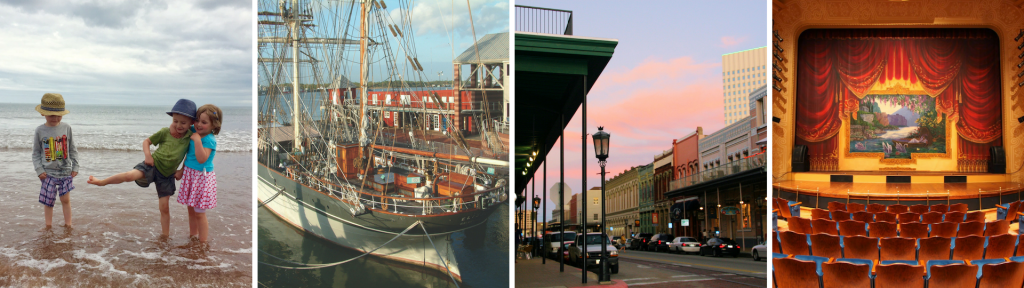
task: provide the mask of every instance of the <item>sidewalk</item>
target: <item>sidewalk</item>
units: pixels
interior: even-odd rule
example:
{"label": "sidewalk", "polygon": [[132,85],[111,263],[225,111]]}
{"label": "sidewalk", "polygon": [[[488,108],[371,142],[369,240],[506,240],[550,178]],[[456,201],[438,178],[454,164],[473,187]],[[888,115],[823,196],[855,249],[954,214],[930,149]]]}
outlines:
{"label": "sidewalk", "polygon": [[524,259],[517,259],[517,263],[515,263],[515,282],[517,287],[585,287],[589,286],[610,287],[627,287],[626,283],[621,280],[616,280],[613,274],[612,284],[606,285],[600,285],[597,274],[593,272],[588,272],[588,283],[583,284],[582,281],[581,269],[567,264],[565,266],[564,272],[559,272],[559,262],[548,258],[546,264],[542,264],[542,260],[539,256],[528,260]]}

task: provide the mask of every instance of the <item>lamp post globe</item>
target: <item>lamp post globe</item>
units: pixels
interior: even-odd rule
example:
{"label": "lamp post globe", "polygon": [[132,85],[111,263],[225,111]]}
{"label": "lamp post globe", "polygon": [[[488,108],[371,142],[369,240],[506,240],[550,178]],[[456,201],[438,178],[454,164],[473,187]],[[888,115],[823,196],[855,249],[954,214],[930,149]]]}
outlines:
{"label": "lamp post globe", "polygon": [[610,144],[609,146],[610,135],[604,131],[602,126],[598,126],[598,132],[593,134],[594,148],[596,157],[602,162],[606,160],[608,156],[609,152]]}

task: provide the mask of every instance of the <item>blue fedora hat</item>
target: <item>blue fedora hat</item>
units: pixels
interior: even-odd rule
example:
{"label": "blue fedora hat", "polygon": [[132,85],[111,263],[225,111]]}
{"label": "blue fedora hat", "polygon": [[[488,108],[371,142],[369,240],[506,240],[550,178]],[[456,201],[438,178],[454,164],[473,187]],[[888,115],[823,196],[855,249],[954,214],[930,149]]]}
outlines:
{"label": "blue fedora hat", "polygon": [[179,99],[173,107],[170,112],[166,112],[168,115],[179,114],[190,117],[190,118],[195,119],[195,115],[197,110],[194,102],[190,100],[186,99]]}

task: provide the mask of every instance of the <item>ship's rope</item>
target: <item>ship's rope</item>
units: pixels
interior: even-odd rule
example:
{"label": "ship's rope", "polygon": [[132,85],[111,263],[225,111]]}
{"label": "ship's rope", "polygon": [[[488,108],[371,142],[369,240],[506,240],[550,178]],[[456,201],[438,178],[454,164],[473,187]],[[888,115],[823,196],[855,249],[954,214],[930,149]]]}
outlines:
{"label": "ship's rope", "polygon": [[274,200],[276,198],[283,193],[283,189],[282,191],[279,191],[274,195],[265,201],[261,202],[258,206],[257,208],[262,207]]}
{"label": "ship's rope", "polygon": [[[345,260],[337,262],[322,264],[313,264],[296,262],[280,258],[260,249],[258,251],[268,256],[283,262],[301,266],[302,267],[283,266],[260,261],[257,263],[283,269],[300,270],[310,270],[331,267],[347,263],[369,255],[373,252],[385,246],[402,236],[416,226],[420,226],[424,233],[429,235],[422,221],[416,221],[396,236],[377,247],[358,256]],[[445,261],[430,237],[427,237],[439,258],[444,265],[448,274],[457,288],[459,287],[458,283],[451,272],[447,261]]]}

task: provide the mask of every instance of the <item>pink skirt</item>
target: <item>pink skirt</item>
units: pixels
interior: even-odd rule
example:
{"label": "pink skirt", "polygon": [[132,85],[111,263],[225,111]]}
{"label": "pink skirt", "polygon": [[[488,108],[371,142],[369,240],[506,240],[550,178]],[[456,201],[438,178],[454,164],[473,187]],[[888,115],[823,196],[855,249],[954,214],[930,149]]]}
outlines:
{"label": "pink skirt", "polygon": [[185,167],[181,182],[181,188],[177,199],[178,203],[186,205],[194,208],[205,209],[211,209],[217,206],[216,189],[216,177],[214,172],[204,172]]}

